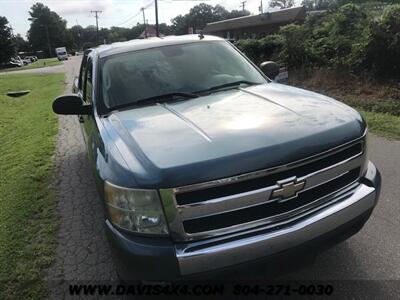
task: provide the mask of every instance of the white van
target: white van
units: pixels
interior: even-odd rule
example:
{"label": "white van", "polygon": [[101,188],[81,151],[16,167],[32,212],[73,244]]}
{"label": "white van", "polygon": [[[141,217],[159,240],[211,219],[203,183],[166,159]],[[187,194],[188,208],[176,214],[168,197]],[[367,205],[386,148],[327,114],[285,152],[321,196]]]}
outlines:
{"label": "white van", "polygon": [[68,53],[67,55],[66,47],[60,47],[55,49],[56,50],[56,54],[59,61],[66,60],[68,60]]}

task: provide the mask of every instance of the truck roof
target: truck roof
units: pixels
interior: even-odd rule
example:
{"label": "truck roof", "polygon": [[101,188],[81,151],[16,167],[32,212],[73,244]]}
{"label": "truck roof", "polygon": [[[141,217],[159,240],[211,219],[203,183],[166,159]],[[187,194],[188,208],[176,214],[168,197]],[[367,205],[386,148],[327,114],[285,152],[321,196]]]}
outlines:
{"label": "truck roof", "polygon": [[192,34],[190,35],[174,36],[158,37],[154,37],[143,39],[137,39],[124,42],[119,42],[108,45],[101,45],[93,50],[97,52],[100,58],[106,57],[111,55],[123,53],[133,51],[154,48],[164,46],[183,44],[190,43],[206,41],[223,41],[223,39],[215,36],[205,35],[200,38],[200,36],[196,34]]}

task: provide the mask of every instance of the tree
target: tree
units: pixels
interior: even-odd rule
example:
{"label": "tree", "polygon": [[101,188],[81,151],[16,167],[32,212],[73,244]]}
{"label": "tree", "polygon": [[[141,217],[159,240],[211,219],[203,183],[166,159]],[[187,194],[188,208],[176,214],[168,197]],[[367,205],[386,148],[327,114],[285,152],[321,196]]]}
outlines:
{"label": "tree", "polygon": [[140,23],[137,23],[137,25],[131,28],[130,31],[129,36],[131,37],[128,39],[137,39],[140,35],[145,29],[145,25]]}
{"label": "tree", "polygon": [[172,26],[170,26],[165,23],[161,23],[160,25],[159,23],[159,30],[161,34],[166,35],[170,35],[174,32],[172,30]]}
{"label": "tree", "polygon": [[[136,23],[138,24],[130,28],[112,26],[111,28],[99,28],[99,39],[102,44],[104,42],[108,44],[116,42],[121,42],[138,38],[145,28],[144,24]],[[84,28],[78,25],[76,25],[67,30],[67,39],[66,41],[68,45],[68,36],[71,40],[70,50],[80,50],[90,48],[96,46],[96,27],[91,25]],[[162,22],[159,26],[160,33],[167,35],[171,34],[173,29],[172,27]]]}
{"label": "tree", "polygon": [[232,11],[228,13],[227,19],[229,19],[241,17],[250,15],[250,12],[247,10],[232,10]]}
{"label": "tree", "polygon": [[15,45],[13,42],[11,29],[8,25],[9,22],[8,22],[7,18],[0,16],[0,64],[8,62],[13,55],[15,54]]}
{"label": "tree", "polygon": [[25,40],[24,40],[20,34],[18,34],[14,37],[14,41],[16,48],[16,52],[25,52],[29,51],[29,43]]}
{"label": "tree", "polygon": [[259,64],[264,61],[279,59],[278,55],[281,51],[284,41],[282,35],[277,34],[273,34],[265,37],[261,39],[255,40],[257,39],[247,39],[239,40],[236,45],[254,62],[258,65]]}
{"label": "tree", "polygon": [[280,55],[283,61],[290,67],[299,67],[307,63],[308,58],[307,47],[306,48],[307,33],[305,30],[303,25],[294,24],[290,24],[282,27],[281,26],[280,33],[283,39],[282,46],[282,51]]}
{"label": "tree", "polygon": [[379,76],[384,77],[400,78],[400,5],[398,4],[386,7],[381,18],[379,19],[375,19],[371,22],[369,32],[369,40],[366,49],[366,60],[367,68],[369,69]]}
{"label": "tree", "polygon": [[61,18],[58,14],[52,11],[46,6],[41,3],[35,3],[29,11],[31,24],[28,34],[28,39],[34,50],[43,50],[49,58],[50,57],[55,55],[54,48],[58,47],[67,46],[68,39],[66,25],[66,21]]}
{"label": "tree", "polygon": [[[214,11],[213,6],[204,3],[200,3],[202,4],[197,5],[190,9],[189,15],[189,19],[190,25],[194,30],[199,29],[203,29],[207,23],[218,21],[214,15]],[[220,5],[217,9],[218,11],[219,9]]]}
{"label": "tree", "polygon": [[362,59],[369,33],[365,30],[368,26],[368,17],[365,11],[357,5],[351,4],[346,4],[327,16],[323,23],[312,32],[313,38],[313,42],[309,48],[314,57],[319,59],[319,65],[324,65],[339,69],[356,69]]}
{"label": "tree", "polygon": [[182,15],[177,16],[171,20],[172,24],[172,32],[177,35],[182,34],[187,34],[190,26],[195,30],[202,29],[209,23],[219,21],[232,18],[240,17],[250,15],[250,12],[246,10],[242,11],[234,10],[230,11],[226,10],[223,6],[219,5],[212,6],[204,3],[202,3],[193,7],[188,14]]}
{"label": "tree", "polygon": [[84,29],[83,27],[79,25],[76,25],[67,30],[68,31],[72,41],[72,49],[75,50],[82,50],[83,40],[83,35]]}
{"label": "tree", "polygon": [[360,5],[370,3],[380,3],[391,4],[400,3],[400,1],[398,0],[335,0],[331,2],[336,2],[338,6],[341,6],[347,4],[356,4]]}
{"label": "tree", "polygon": [[302,3],[302,4],[308,11],[319,10],[325,10],[331,7],[334,2],[336,1],[328,0],[303,0]]}
{"label": "tree", "polygon": [[344,5],[349,4],[356,4],[362,7],[371,8],[377,8],[377,7],[381,8],[388,4],[400,3],[400,0],[303,0],[301,5],[305,6],[306,10],[312,11],[313,10],[317,10],[336,9]]}
{"label": "tree", "polygon": [[96,26],[90,25],[91,26],[87,26],[83,32],[82,39],[83,42],[82,47],[84,50],[90,48],[95,47],[96,45]]}
{"label": "tree", "polygon": [[220,5],[217,5],[212,9],[215,21],[223,20],[229,18],[229,11],[224,8],[224,7]]}
{"label": "tree", "polygon": [[269,4],[270,7],[279,7],[281,9],[293,7],[295,3],[294,4],[294,0],[271,0]]}
{"label": "tree", "polygon": [[184,15],[179,15],[172,19],[171,21],[173,29],[174,34],[178,35],[187,34],[188,32],[188,28],[190,27],[189,16],[188,14]]}

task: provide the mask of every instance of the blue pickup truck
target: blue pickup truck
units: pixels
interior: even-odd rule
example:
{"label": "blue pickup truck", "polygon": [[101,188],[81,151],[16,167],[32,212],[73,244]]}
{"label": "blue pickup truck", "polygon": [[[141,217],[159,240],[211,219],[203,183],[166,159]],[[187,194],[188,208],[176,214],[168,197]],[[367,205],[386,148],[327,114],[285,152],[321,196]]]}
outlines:
{"label": "blue pickup truck", "polygon": [[371,214],[378,200],[381,183],[380,173],[367,156],[367,124],[357,111],[329,97],[274,82],[280,68],[272,62],[266,62],[257,67],[233,45],[217,37],[189,35],[176,37],[152,38],[102,46],[85,52],[74,94],[59,96],[53,103],[54,113],[78,116],[95,176],[100,200],[104,205],[104,222],[120,276],[125,279],[158,280],[196,278],[212,273],[219,273],[248,264],[258,263],[303,249],[318,250],[320,245],[330,245],[347,238],[360,230]]}

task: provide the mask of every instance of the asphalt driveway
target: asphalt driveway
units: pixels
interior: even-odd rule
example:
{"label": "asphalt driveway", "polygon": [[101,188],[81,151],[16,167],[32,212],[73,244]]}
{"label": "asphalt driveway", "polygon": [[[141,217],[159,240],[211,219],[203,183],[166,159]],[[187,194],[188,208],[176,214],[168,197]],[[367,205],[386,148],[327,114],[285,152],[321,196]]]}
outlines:
{"label": "asphalt driveway", "polygon": [[76,61],[80,57],[76,58],[69,58],[73,60],[72,62],[68,62],[64,61],[62,65],[51,66],[39,68],[20,70],[17,69],[12,71],[8,71],[0,72],[0,77],[1,75],[20,74],[47,74],[62,73],[66,72],[65,64],[66,65],[68,65],[67,68]]}
{"label": "asphalt driveway", "polygon": [[[87,155],[78,124],[77,118],[73,116],[61,116],[56,159],[57,170],[58,210],[61,225],[58,235],[58,244],[56,261],[49,273],[49,279],[56,279],[60,283],[66,280],[116,280],[116,274],[110,255],[110,250],[104,235],[103,226],[102,209],[98,199],[92,175],[87,160]],[[362,231],[345,242],[321,254],[313,265],[280,277],[281,279],[358,280],[382,280],[374,284],[374,289],[383,298],[399,297],[385,287],[385,280],[400,280],[400,141],[393,141],[370,135],[369,144],[369,156],[381,171],[383,179],[383,186],[380,201],[371,218]],[[65,63],[68,81],[67,93],[69,92],[73,77],[79,70],[79,58],[74,57]],[[53,288],[53,296],[57,296],[57,291]],[[383,287],[376,290],[376,285]]]}

